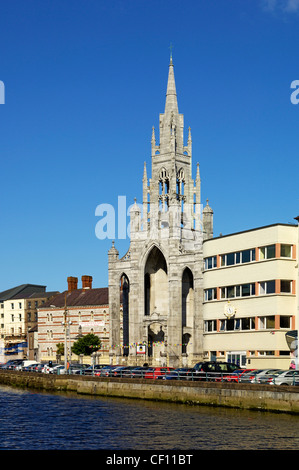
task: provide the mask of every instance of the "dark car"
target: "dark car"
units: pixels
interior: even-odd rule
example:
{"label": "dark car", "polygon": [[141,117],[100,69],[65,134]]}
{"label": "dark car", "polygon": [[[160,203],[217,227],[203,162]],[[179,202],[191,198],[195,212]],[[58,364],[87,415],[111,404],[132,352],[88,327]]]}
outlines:
{"label": "dark car", "polygon": [[138,367],[134,367],[131,371],[131,378],[144,378],[145,376],[145,374],[149,369],[151,367],[147,366],[136,366]]}
{"label": "dark car", "polygon": [[110,376],[113,377],[130,377],[131,375],[131,370],[134,368],[131,366],[121,366],[113,368],[110,371]]}
{"label": "dark car", "polygon": [[203,380],[216,381],[222,380],[222,377],[230,373],[234,373],[235,371],[240,369],[240,366],[236,364],[228,362],[207,361],[205,362],[200,362],[196,364],[193,368],[192,376],[193,380]]}
{"label": "dark car", "polygon": [[191,368],[177,368],[179,369],[175,369],[158,378],[163,378],[163,380],[192,380],[193,369]]}

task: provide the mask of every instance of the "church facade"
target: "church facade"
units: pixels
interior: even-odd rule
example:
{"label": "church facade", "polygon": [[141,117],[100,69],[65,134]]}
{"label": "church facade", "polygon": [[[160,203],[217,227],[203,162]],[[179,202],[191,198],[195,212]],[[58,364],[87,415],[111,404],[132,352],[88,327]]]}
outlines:
{"label": "church facade", "polygon": [[187,365],[192,365],[203,358],[203,240],[213,237],[213,212],[209,205],[202,210],[201,197],[201,183],[198,163],[195,178],[192,177],[192,143],[190,127],[188,131],[187,145],[184,144],[184,115],[179,113],[173,63],[171,58],[169,68],[165,107],[164,113],[159,115],[159,144],[156,140],[155,129],[152,129],[151,152],[151,178],[148,177],[146,165],[144,163],[143,182],[143,197],[142,204],[137,204],[136,199],[130,213],[130,245],[126,255],[120,258],[114,242],[108,253],[110,333],[110,358],[113,363],[120,363],[125,359],[128,364],[142,364],[146,362],[154,366],[170,365],[176,367]]}

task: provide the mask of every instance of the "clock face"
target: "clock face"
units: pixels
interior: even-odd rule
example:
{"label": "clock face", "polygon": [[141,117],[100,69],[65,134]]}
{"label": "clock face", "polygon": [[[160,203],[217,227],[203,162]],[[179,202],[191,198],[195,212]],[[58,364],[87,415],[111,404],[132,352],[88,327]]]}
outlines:
{"label": "clock face", "polygon": [[231,305],[226,305],[225,308],[225,312],[224,310],[225,315],[229,317],[233,316],[235,312],[235,308]]}

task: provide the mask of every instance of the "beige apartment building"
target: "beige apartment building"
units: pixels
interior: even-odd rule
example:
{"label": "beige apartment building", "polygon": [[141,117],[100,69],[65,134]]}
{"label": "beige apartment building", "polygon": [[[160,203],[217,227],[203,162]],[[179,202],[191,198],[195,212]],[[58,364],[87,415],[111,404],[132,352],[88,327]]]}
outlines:
{"label": "beige apartment building", "polygon": [[36,327],[38,322],[38,308],[50,299],[50,298],[58,292],[36,292],[27,294],[22,292],[3,302],[3,313],[0,330],[1,337],[3,341],[5,353],[5,358],[10,358],[10,356],[29,359],[36,359],[37,347],[33,337],[29,335],[29,331]]}
{"label": "beige apartment building", "polygon": [[0,362],[5,362],[10,359],[34,359],[34,344],[30,342],[29,331],[33,328],[37,326],[37,308],[52,297],[56,292],[46,292],[46,286],[31,284],[22,284],[22,285],[14,287],[0,293]]}
{"label": "beige apartment building", "polygon": [[276,224],[206,240],[203,245],[204,263],[204,309],[204,358],[238,362],[242,367],[255,368],[274,367],[288,369],[293,358],[286,340],[286,333],[298,328],[296,319],[297,311],[297,286],[298,266],[297,255],[298,229],[297,225]]}

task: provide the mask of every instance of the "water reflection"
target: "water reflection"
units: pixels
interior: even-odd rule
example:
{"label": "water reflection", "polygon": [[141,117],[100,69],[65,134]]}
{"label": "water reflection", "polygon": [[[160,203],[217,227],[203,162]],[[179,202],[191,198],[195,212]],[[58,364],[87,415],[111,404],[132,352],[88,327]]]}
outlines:
{"label": "water reflection", "polygon": [[0,449],[19,449],[36,450],[40,449],[83,450],[101,449],[118,450],[124,449],[143,450],[211,450],[240,449],[244,450],[261,449],[278,449],[282,450],[299,448],[299,417],[285,414],[227,409],[162,403],[137,400],[92,398],[74,395],[37,393],[4,387],[0,387],[0,406],[3,411],[0,417],[0,426],[2,437],[0,441]]}

